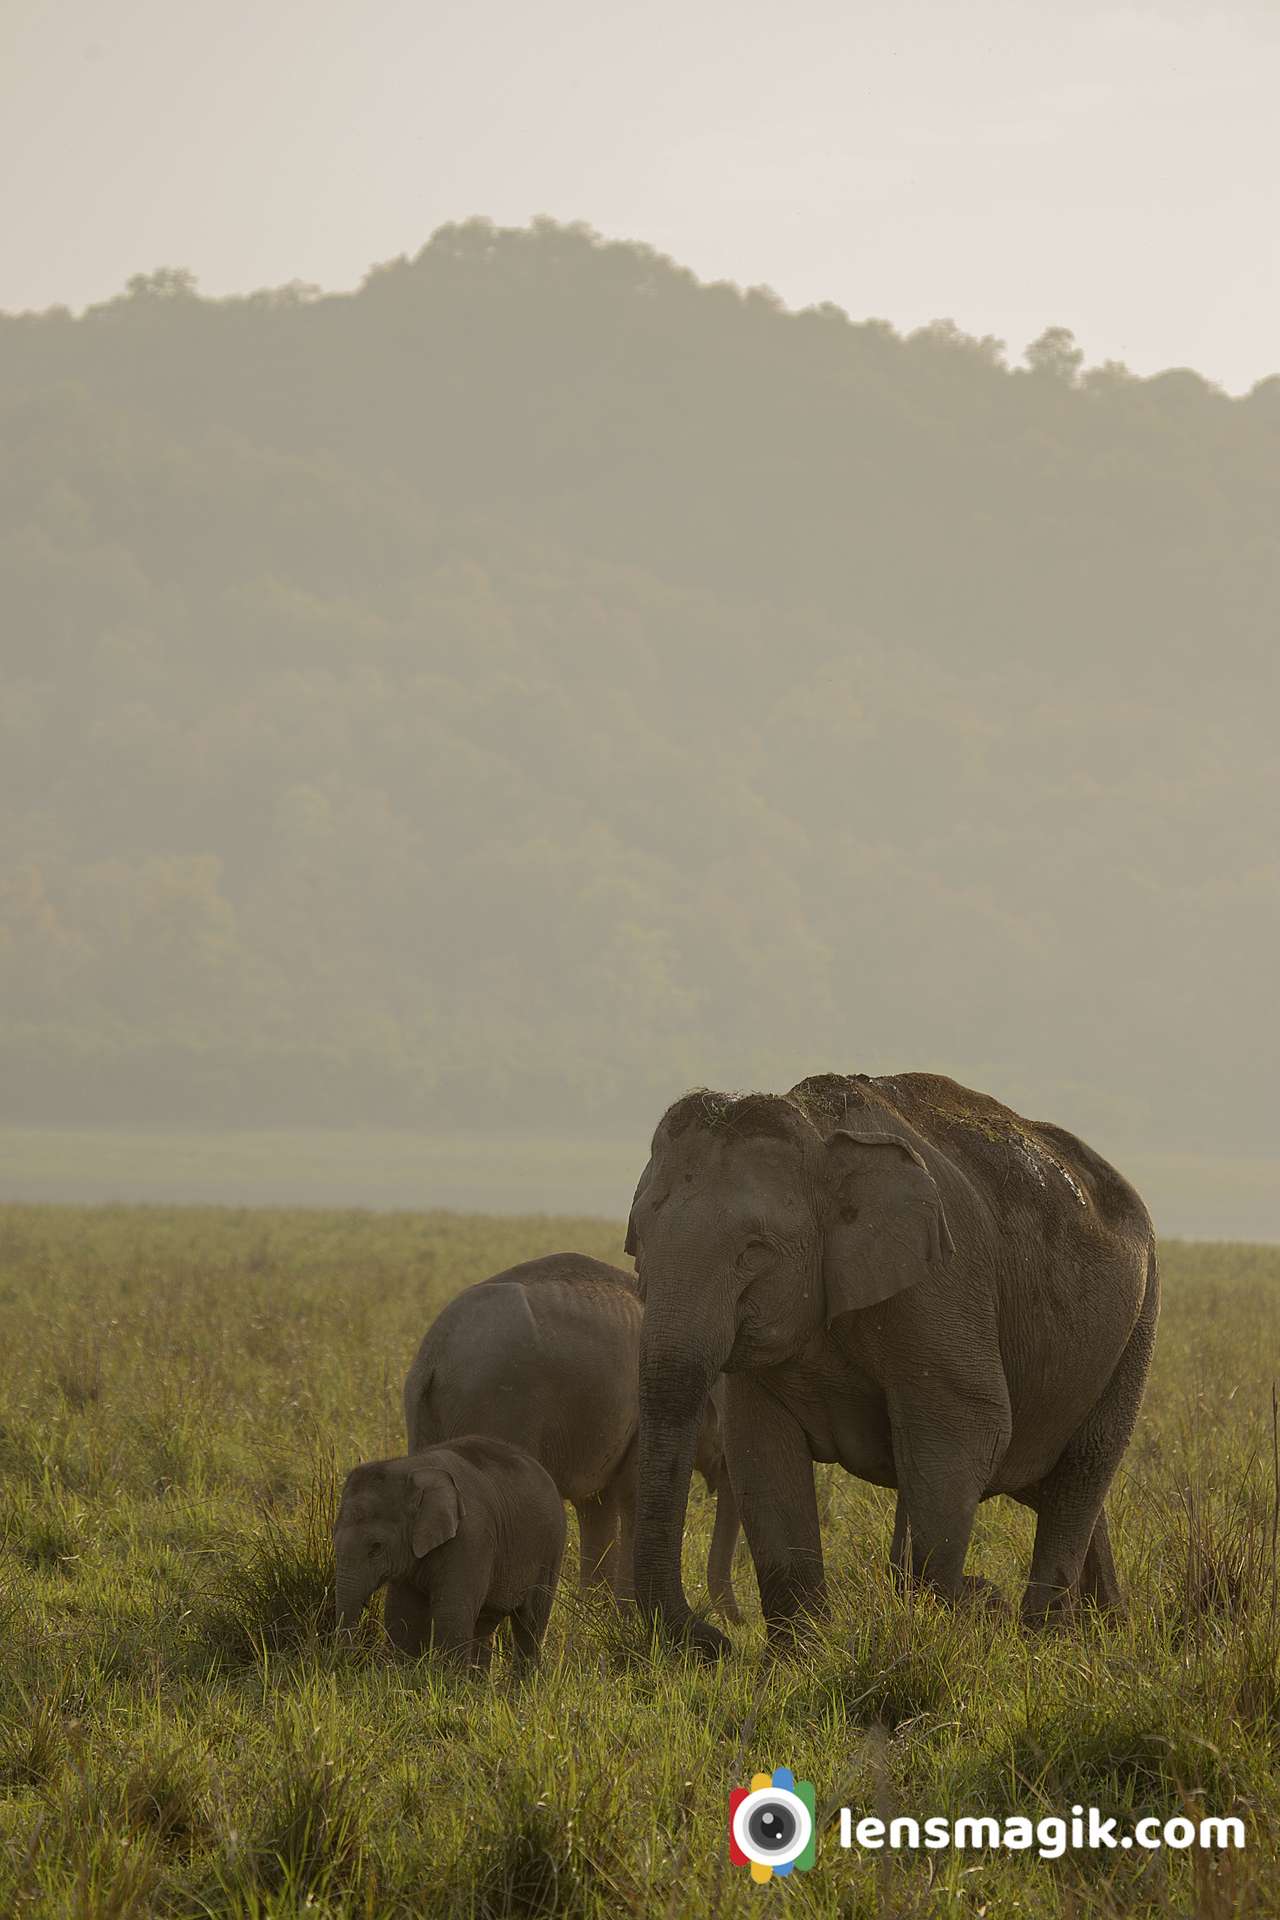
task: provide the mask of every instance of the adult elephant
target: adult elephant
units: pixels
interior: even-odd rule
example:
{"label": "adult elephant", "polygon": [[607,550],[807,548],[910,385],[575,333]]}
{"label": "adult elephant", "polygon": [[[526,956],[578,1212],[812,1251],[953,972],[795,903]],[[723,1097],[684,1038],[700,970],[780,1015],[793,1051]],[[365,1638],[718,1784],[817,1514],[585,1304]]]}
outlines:
{"label": "adult elephant", "polygon": [[[564,1252],[525,1262],[463,1289],[428,1328],[405,1382],[404,1402],[409,1453],[463,1434],[489,1434],[522,1447],[550,1474],[562,1498],[572,1503],[579,1521],[581,1584],[606,1583],[620,1599],[631,1597],[638,1412],[638,1369],[643,1312],[633,1275],[578,1253]],[[694,1464],[718,1502],[706,1570],[710,1601],[729,1620],[739,1619],[732,1581],[732,1563],[740,1524],[724,1457],[720,1408],[724,1383],[717,1383],[696,1413]]]}
{"label": "adult elephant", "polygon": [[709,1655],[729,1644],[711,1623],[692,1617],[681,1586],[679,1549],[699,1411],[716,1373],[726,1372],[726,1453],[771,1638],[784,1637],[823,1606],[823,1562],[812,1463],[837,1461],[861,1480],[898,1489],[893,1566],[952,1600],[987,1583],[965,1580],[964,1560],[978,1501],[1005,1492],[1035,1510],[1038,1523],[1023,1618],[1042,1623],[1082,1599],[1110,1607],[1119,1597],[1102,1504],[1139,1412],[1154,1343],[1160,1297],[1152,1223],[1137,1194],[1105,1161],[1064,1129],[1026,1121],[998,1102],[941,1076],[912,1073],[882,1077],[824,1075],[804,1080],[784,1096],[696,1091],[677,1101],[660,1122],[634,1201],[627,1236],[645,1303],[641,1358],[636,1587],[644,1611]]}

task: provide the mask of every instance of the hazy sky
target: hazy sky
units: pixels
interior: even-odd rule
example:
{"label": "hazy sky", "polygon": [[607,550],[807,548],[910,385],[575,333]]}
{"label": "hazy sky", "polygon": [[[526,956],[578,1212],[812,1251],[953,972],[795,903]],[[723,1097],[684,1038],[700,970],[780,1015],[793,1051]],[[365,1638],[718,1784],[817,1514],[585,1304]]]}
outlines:
{"label": "hazy sky", "polygon": [[1280,5],[1277,0],[1159,0],[1147,6],[1028,0],[360,0],[0,0],[0,308],[86,303],[118,291],[129,274],[167,264],[192,268],[207,293],[303,280],[350,287],[373,261],[416,250],[441,222],[480,213],[514,224],[540,212],[653,243],[707,277],[773,285],[791,305],[825,299],[908,326],[949,314],[969,331],[1001,335],[1016,353],[1048,323],[1072,326],[1091,360],[1119,357],[1140,371],[1190,364],[1235,391],[1280,368]]}

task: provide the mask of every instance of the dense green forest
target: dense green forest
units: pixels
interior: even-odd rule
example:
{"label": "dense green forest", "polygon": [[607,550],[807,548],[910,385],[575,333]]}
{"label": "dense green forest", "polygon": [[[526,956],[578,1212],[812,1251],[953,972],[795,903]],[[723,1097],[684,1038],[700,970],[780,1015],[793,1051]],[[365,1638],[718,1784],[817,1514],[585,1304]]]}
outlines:
{"label": "dense green forest", "polygon": [[943,322],[907,336],[828,306],[793,314],[767,291],[708,284],[649,249],[543,221],[518,231],[469,220],[337,296],[304,286],[208,301],[184,271],[140,277],[104,306],[0,318],[0,1118],[7,1122],[637,1127],[689,1083],[788,1085],[807,1071],[936,1067],[1111,1142],[1229,1153],[1280,1151],[1274,983],[1280,948],[1276,646],[1280,609],[1280,377],[1231,399],[1192,372],[1085,368],[1069,333],[1054,327],[1022,355]]}

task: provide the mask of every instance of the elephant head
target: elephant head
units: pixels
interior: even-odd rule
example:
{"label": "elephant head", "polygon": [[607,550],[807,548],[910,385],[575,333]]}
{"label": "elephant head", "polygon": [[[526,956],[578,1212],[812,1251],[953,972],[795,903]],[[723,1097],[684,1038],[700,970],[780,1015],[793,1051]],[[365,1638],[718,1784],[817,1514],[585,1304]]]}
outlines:
{"label": "elephant head", "polygon": [[334,1528],[336,1568],[335,1607],[338,1629],[353,1629],[372,1595],[390,1580],[407,1578],[425,1556],[457,1534],[464,1512],[456,1482],[445,1464],[408,1459],[363,1464],[352,1470],[345,1483]]}
{"label": "elephant head", "polygon": [[839,1128],[824,1134],[791,1097],[752,1095],[738,1099],[703,1092],[685,1096],[663,1117],[633,1203],[626,1249],[635,1256],[644,1309],[640,1367],[639,1485],[635,1551],[636,1595],[645,1613],[706,1650],[720,1650],[723,1638],[705,1623],[692,1620],[679,1576],[681,1542],[701,1409],[718,1373],[780,1367],[835,1321],[917,1284],[951,1249],[941,1197],[924,1160],[910,1141],[896,1134]]}

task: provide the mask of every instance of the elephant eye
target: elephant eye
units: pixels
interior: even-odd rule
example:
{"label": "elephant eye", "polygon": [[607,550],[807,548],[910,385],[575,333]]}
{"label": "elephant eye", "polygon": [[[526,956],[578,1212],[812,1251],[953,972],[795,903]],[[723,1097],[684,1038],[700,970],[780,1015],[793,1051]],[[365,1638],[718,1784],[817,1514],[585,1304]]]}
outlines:
{"label": "elephant eye", "polygon": [[767,1241],[760,1237],[754,1237],[746,1242],[738,1257],[739,1266],[752,1272],[761,1269],[772,1256],[773,1250]]}

